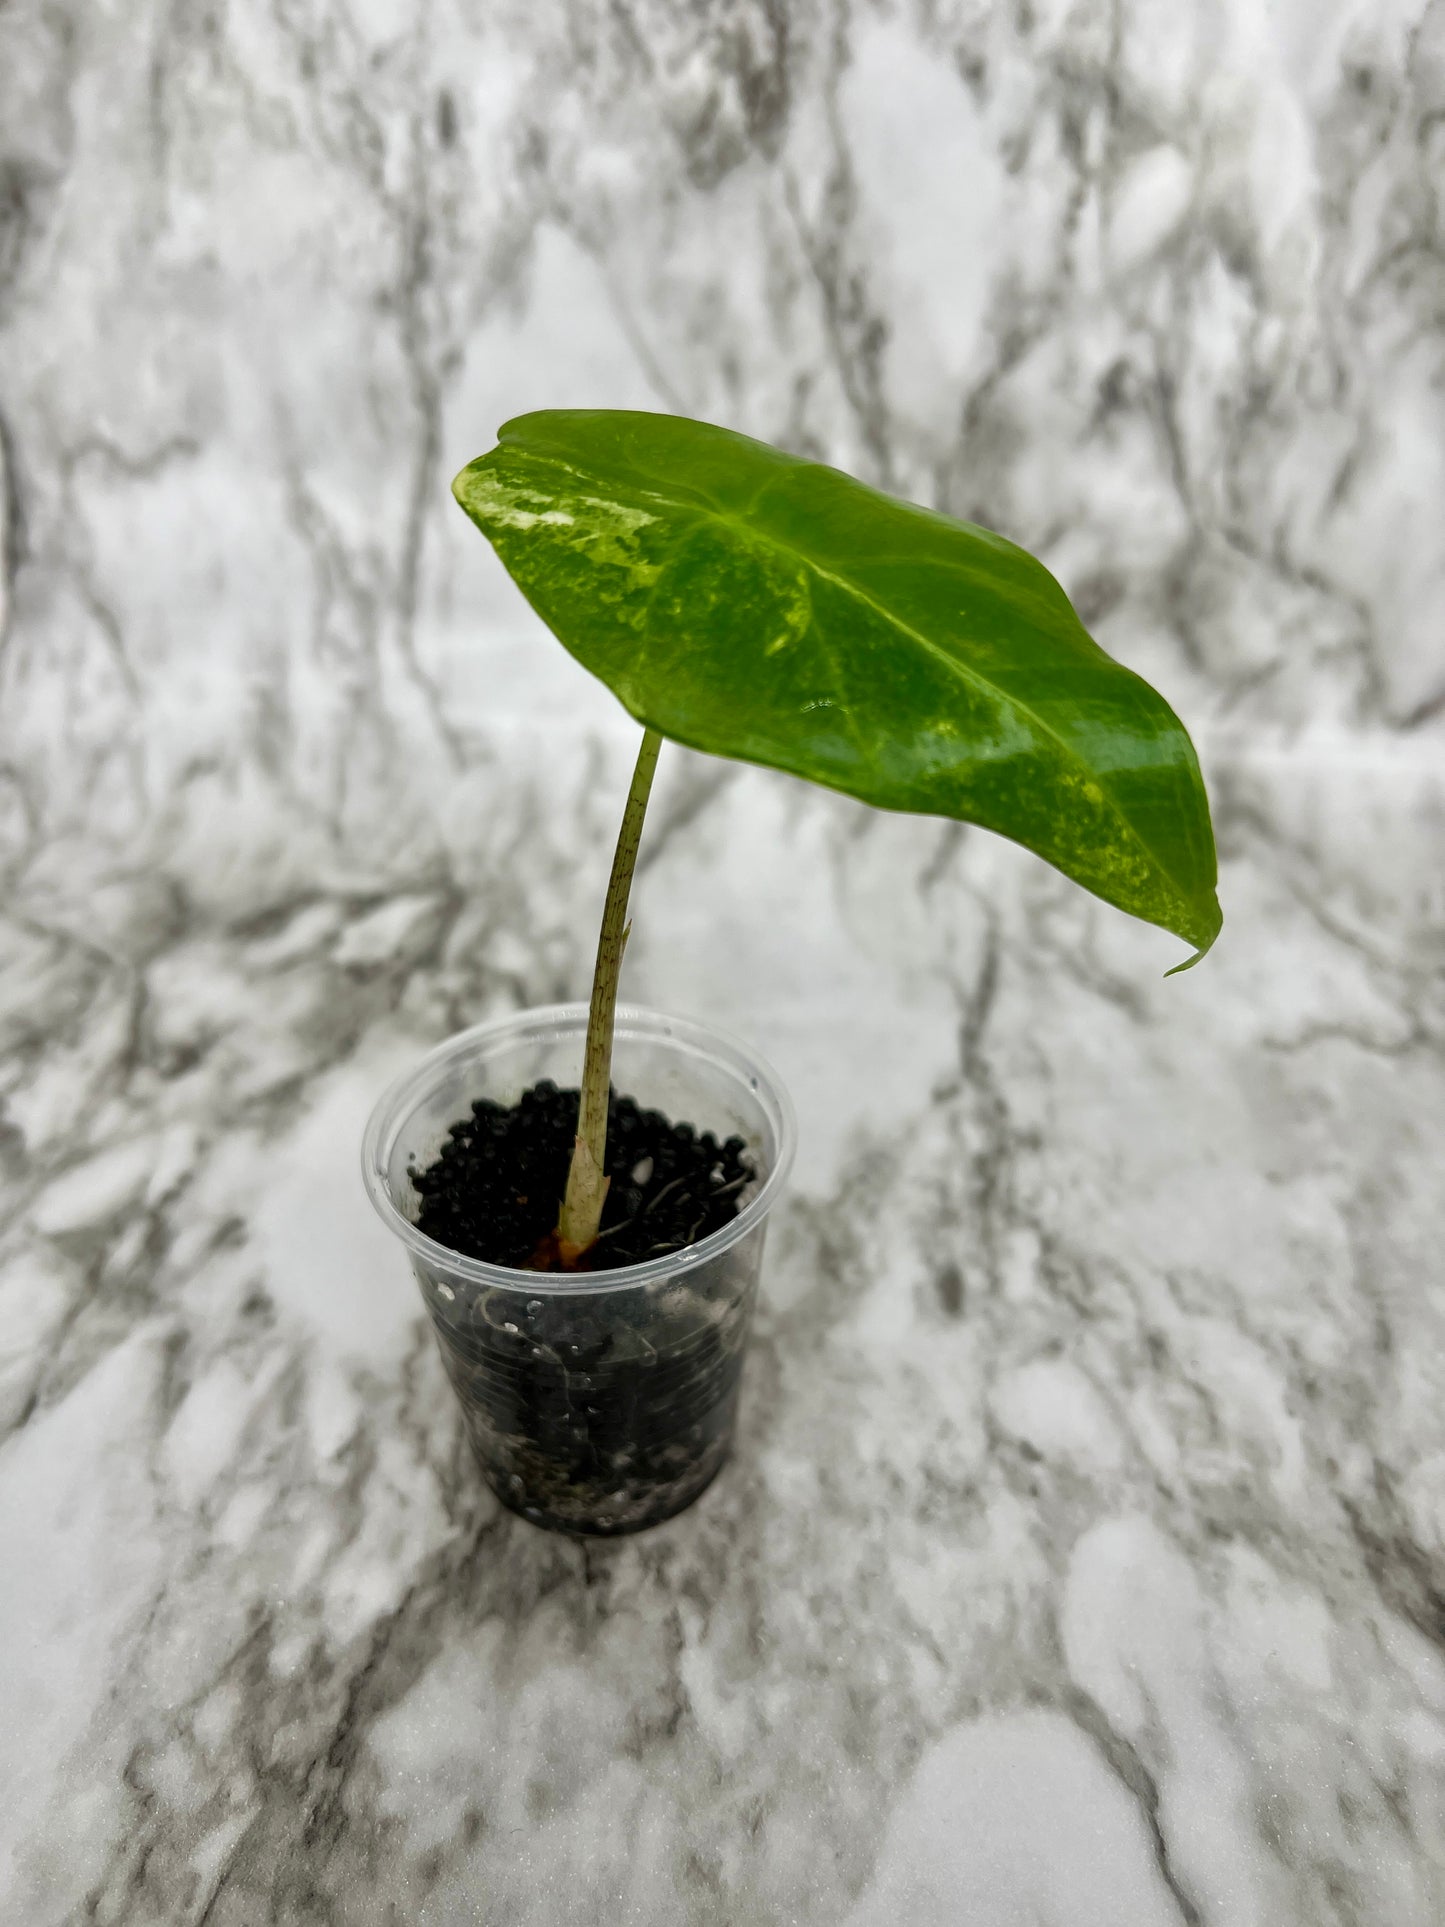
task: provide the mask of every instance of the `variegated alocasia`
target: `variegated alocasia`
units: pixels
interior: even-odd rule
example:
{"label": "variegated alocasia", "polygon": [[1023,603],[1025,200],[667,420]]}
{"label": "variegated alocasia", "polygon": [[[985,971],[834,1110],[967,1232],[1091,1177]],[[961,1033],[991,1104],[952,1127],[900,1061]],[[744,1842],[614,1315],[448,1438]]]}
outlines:
{"label": "variegated alocasia", "polygon": [[[884,495],[829,467],[803,460],[724,429],[673,416],[621,411],[540,411],[504,424],[496,448],[461,471],[453,490],[539,614],[577,659],[607,684],[647,732],[629,813],[639,824],[659,735],[708,752],[784,769],[882,807],[960,818],[1017,840],[1110,904],[1180,935],[1202,956],[1221,928],[1209,807],[1189,735],[1160,695],[1091,640],[1059,585],[1038,560],[998,535]],[[631,862],[614,871],[594,1002],[577,1170],[590,1161],[600,1215],[611,1007]],[[563,1246],[585,1249],[588,1211],[565,1216]]]}

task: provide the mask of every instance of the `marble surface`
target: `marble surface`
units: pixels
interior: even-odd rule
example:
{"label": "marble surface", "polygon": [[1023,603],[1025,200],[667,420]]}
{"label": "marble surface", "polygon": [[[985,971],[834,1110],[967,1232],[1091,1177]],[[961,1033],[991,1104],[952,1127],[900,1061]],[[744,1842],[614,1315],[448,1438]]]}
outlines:
{"label": "marble surface", "polygon": [[[888,8],[850,0],[239,0],[233,5],[14,0],[0,11],[0,581],[0,1912],[7,1923],[437,1923],[577,1927],[1430,1927],[1445,1917],[1445,890],[1445,215],[1445,7],[1437,0],[924,0]],[[795,1186],[774,1224],[735,1460],[691,1513],[634,1541],[585,1546],[530,1529],[480,1488],[400,1254],[365,1209],[355,1163],[363,1117],[385,1080],[442,1035],[500,1011],[580,994],[635,731],[533,621],[445,488],[511,412],[581,402],[682,409],[787,443],[1036,546],[1107,647],[1158,683],[1194,728],[1218,814],[1226,932],[1203,968],[1163,982],[1179,949],[981,833],[867,812],[781,778],[667,752],[647,833],[626,994],[745,1033],[784,1071],[804,1128]]]}

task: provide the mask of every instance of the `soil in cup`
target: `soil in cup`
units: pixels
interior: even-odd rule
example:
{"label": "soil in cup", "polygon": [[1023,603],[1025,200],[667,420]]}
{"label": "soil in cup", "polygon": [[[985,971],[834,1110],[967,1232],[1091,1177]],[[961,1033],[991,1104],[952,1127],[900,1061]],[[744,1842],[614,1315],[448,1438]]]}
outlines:
{"label": "soil in cup", "polygon": [[[741,1137],[723,1139],[614,1095],[609,1110],[608,1167],[612,1174],[599,1240],[581,1266],[598,1274],[595,1289],[578,1276],[567,1289],[486,1286],[474,1293],[428,1292],[428,1309],[481,1466],[498,1496],[533,1522],[588,1535],[624,1533],[661,1521],[692,1502],[727,1456],[752,1305],[757,1261],[740,1245],[676,1274],[630,1288],[608,1288],[605,1273],[682,1250],[733,1220],[756,1174]],[[418,1227],[453,1252],[522,1269],[554,1226],[576,1128],[578,1094],[543,1080],[509,1108],[483,1100],[454,1125],[434,1162],[410,1175],[420,1201]]]}
{"label": "soil in cup", "polygon": [[[455,1252],[496,1264],[527,1268],[555,1225],[575,1139],[579,1094],[542,1079],[511,1106],[478,1099],[469,1116],[454,1123],[435,1161],[409,1175],[421,1203],[417,1228]],[[606,1166],[612,1175],[597,1243],[578,1261],[582,1270],[607,1270],[669,1255],[718,1231],[738,1213],[740,1196],[755,1175],[740,1136],[723,1139],[613,1093],[609,1101]]]}

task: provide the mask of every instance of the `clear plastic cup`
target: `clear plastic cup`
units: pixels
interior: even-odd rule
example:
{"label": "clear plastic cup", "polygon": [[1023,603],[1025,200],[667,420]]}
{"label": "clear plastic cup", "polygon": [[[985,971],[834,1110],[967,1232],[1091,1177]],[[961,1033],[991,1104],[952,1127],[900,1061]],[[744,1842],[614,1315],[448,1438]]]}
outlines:
{"label": "clear plastic cup", "polygon": [[414,1221],[420,1203],[407,1174],[432,1163],[452,1126],[482,1097],[508,1105],[543,1077],[569,1087],[580,1081],[587,1017],[585,1004],[531,1010],[463,1032],[439,1047],[385,1093],[370,1117],[363,1141],[363,1173],[369,1197],[386,1224],[405,1244],[481,1469],[501,1500],[536,1524],[575,1533],[617,1535],[658,1523],[691,1503],[715,1476],[729,1450],[768,1217],[783,1188],[796,1144],[792,1105],[775,1073],[753,1052],[709,1027],[625,1006],[617,1011],[612,1076],[617,1091],[720,1138],[741,1135],[757,1174],[731,1223],[691,1247],[642,1264],[576,1275],[535,1273],[461,1256],[423,1234]]}

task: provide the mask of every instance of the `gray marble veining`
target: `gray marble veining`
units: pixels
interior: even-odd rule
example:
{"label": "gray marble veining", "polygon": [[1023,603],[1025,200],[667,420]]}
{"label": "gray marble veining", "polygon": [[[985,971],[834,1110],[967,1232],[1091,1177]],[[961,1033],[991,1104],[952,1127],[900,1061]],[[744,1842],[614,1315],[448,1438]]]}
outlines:
{"label": "gray marble veining", "polygon": [[[1430,1927],[1445,1915],[1445,891],[1445,234],[1445,5],[713,0],[39,6],[0,8],[0,1037],[0,1910],[8,1922],[705,1927]],[[634,731],[534,622],[446,494],[446,479],[524,407],[588,402],[685,410],[788,444],[1036,546],[1106,646],[1159,683],[1195,731],[1217,809],[1225,935],[1202,969],[1164,983],[1178,948],[981,833],[871,813],[778,777],[668,751],[643,849],[627,994],[746,1033],[789,1079],[805,1133],[795,1186],[773,1229],[735,1461],[691,1513],[635,1541],[585,1546],[533,1531],[479,1486],[401,1258],[368,1215],[354,1167],[362,1119],[387,1077],[441,1036],[496,1012],[581,994]]]}

